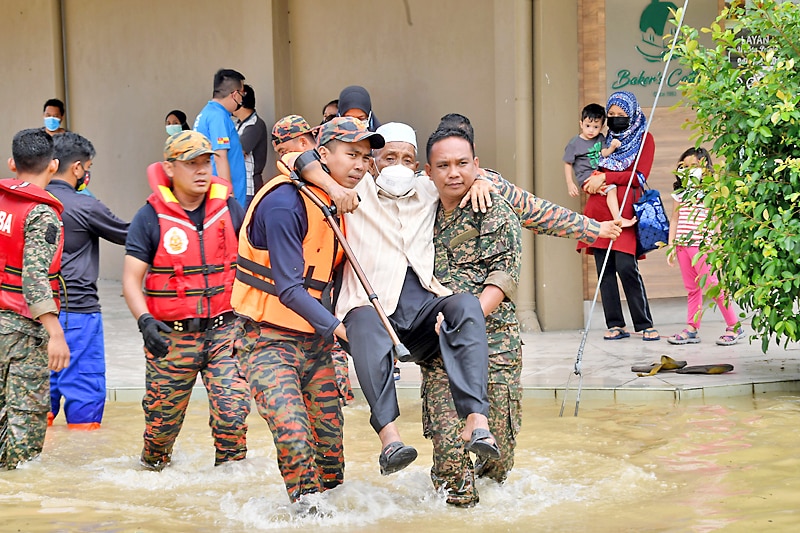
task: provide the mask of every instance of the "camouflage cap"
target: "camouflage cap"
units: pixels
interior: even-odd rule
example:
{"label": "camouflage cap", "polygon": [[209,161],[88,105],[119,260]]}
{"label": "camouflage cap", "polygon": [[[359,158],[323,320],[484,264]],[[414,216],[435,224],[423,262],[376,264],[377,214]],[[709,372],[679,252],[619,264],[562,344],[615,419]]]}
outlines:
{"label": "camouflage cap", "polygon": [[167,161],[187,161],[204,154],[214,154],[210,141],[201,133],[191,130],[185,130],[172,135],[167,139],[164,150],[164,159]]}
{"label": "camouflage cap", "polygon": [[301,115],[289,115],[276,122],[272,129],[271,135],[273,147],[277,147],[278,145],[308,133],[312,133],[312,129],[306,120]]}
{"label": "camouflage cap", "polygon": [[370,143],[371,148],[375,149],[383,147],[385,143],[384,139],[380,134],[368,130],[367,123],[351,117],[337,117],[321,126],[317,140],[317,145],[322,146],[332,140],[337,140],[350,143],[368,139]]}

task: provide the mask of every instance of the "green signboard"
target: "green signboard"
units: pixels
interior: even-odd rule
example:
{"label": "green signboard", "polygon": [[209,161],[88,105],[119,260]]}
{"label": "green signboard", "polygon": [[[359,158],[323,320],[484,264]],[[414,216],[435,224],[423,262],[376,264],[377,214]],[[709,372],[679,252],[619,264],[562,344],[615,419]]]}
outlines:
{"label": "green signboard", "polygon": [[[619,90],[626,90],[634,93],[643,107],[652,106],[664,73],[664,59],[669,51],[669,40],[676,28],[673,22],[673,12],[684,4],[679,0],[606,0],[606,80],[608,93]],[[693,72],[673,60],[669,65],[658,102],[658,106],[671,106],[680,100],[679,83],[692,78]],[[696,27],[708,27],[718,15],[718,0],[690,0],[683,23]]]}

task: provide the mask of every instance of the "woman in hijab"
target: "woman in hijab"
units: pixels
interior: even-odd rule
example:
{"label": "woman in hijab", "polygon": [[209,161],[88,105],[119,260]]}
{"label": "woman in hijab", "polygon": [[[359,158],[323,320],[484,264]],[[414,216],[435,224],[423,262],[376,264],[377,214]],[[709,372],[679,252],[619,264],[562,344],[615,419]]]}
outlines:
{"label": "woman in hijab", "polygon": [[[609,157],[600,157],[598,172],[587,180],[586,190],[590,193],[583,214],[599,221],[605,221],[613,219],[604,196],[595,193],[604,184],[614,184],[618,186],[615,190],[619,198],[621,218],[634,218],[633,203],[638,196],[639,179],[635,176],[631,183],[632,188],[624,204],[622,202],[638,154],[641,148],[641,155],[636,168],[636,174],[645,181],[649,175],[654,157],[655,145],[651,134],[644,135],[646,127],[646,119],[634,95],[626,91],[617,91],[610,96],[606,106],[607,121],[609,133],[606,139],[607,147],[614,138],[622,143]],[[626,330],[617,281],[618,276],[625,293],[635,332],[641,331],[643,341],[655,341],[660,339],[658,331],[653,328],[653,321],[643,281],[639,272],[636,254],[636,227],[624,227],[609,251],[609,240],[601,238],[591,244],[579,243],[578,250],[584,249],[594,257],[599,277],[606,255],[609,256],[603,278],[599,281],[605,319],[608,330],[604,336],[605,340],[616,340],[630,337],[630,333]]]}
{"label": "woman in hijab", "polygon": [[381,124],[372,112],[371,99],[369,94],[366,89],[360,86],[353,85],[345,88],[340,92],[338,106],[339,116],[347,116],[359,119],[367,123],[369,130],[374,132]]}

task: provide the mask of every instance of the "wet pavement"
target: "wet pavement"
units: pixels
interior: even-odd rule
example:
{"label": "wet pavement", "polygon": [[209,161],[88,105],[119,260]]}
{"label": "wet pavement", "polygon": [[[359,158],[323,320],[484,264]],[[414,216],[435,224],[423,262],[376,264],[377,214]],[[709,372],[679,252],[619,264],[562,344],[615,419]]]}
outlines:
{"label": "wet pavement", "polygon": [[[654,321],[662,336],[660,341],[644,342],[639,334],[632,333],[630,338],[612,341],[602,339],[605,331],[600,304],[595,308],[582,356],[582,399],[629,403],[649,401],[677,402],[682,400],[756,396],[771,392],[800,392],[800,344],[791,343],[786,349],[773,343],[766,354],[762,352],[760,340],[750,341],[749,318],[743,321],[748,336],[733,346],[717,346],[714,341],[724,332],[725,325],[720,314],[713,309],[706,311],[700,333],[702,341],[697,344],[675,346],[668,343],[665,337],[683,330],[686,310],[684,299],[658,299],[650,302]],[[144,360],[141,336],[121,294],[121,284],[115,281],[99,280],[99,289],[105,329],[108,397],[110,401],[141,401],[144,389]],[[562,400],[569,379],[568,400],[572,406],[580,379],[574,372],[583,333],[577,330],[524,334],[522,382],[526,397]],[[678,374],[674,372],[661,372],[654,376],[640,377],[631,371],[631,365],[657,362],[663,354],[692,365],[727,363],[735,366],[732,372],[716,375]],[[417,397],[419,393],[419,371],[413,363],[400,363],[401,378],[397,385],[399,395]],[[357,393],[357,381],[351,365],[351,378]],[[192,397],[205,394],[201,385]]]}

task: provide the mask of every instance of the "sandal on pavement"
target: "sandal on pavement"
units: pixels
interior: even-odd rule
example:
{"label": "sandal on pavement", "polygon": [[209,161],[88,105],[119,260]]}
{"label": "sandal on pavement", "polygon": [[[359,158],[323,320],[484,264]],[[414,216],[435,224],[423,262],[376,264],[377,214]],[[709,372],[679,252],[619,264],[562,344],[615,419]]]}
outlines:
{"label": "sandal on pavement", "polygon": [[477,428],[472,432],[470,441],[465,446],[466,451],[474,453],[479,456],[491,459],[499,459],[501,455],[499,449],[493,436],[489,430],[481,428]]}
{"label": "sandal on pavement", "polygon": [[630,333],[627,331],[620,327],[612,327],[608,329],[608,334],[604,335],[604,340],[617,340],[626,338],[630,337]]}
{"label": "sandal on pavement", "polygon": [[730,372],[735,368],[730,364],[711,364],[709,365],[705,365],[687,366],[676,371],[678,374],[720,374]]}
{"label": "sandal on pavement", "polygon": [[655,328],[647,328],[642,331],[642,341],[657,341],[661,338],[658,332]]}
{"label": "sandal on pavement", "polygon": [[699,333],[697,330],[691,331],[687,329],[683,329],[683,331],[672,336],[667,339],[668,343],[675,345],[695,344],[700,342]]}
{"label": "sandal on pavement", "polygon": [[412,463],[417,457],[417,451],[414,447],[405,445],[400,441],[396,441],[386,445],[383,449],[379,458],[380,471],[381,475],[389,475],[403,469]]}
{"label": "sandal on pavement", "polygon": [[686,367],[687,363],[686,361],[681,361],[675,360],[668,356],[662,354],[660,362],[647,365],[633,365],[630,370],[637,373],[639,377],[652,376],[659,372],[666,371],[677,370]]}
{"label": "sandal on pavement", "polygon": [[726,333],[719,337],[719,338],[716,342],[717,345],[728,346],[737,344],[738,340],[746,335],[742,327],[737,328],[734,326],[730,326],[726,328]]}

